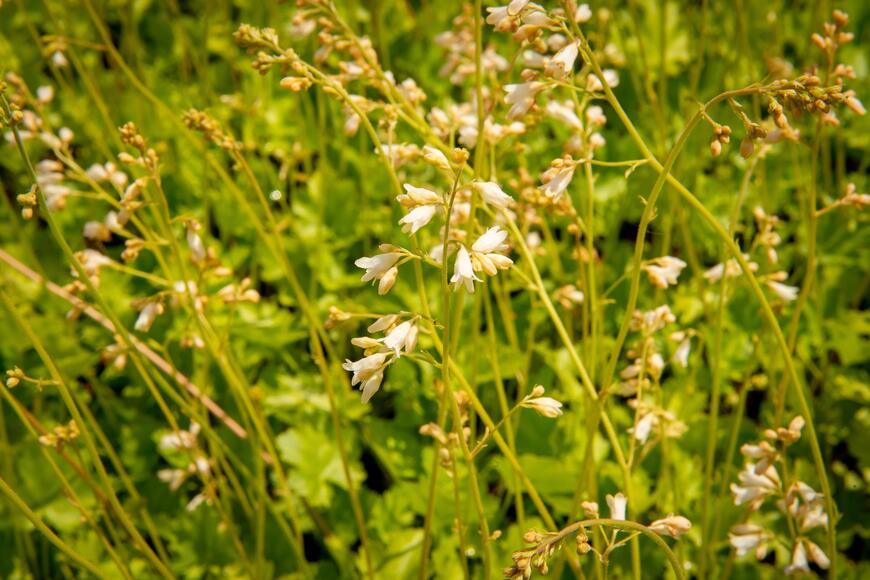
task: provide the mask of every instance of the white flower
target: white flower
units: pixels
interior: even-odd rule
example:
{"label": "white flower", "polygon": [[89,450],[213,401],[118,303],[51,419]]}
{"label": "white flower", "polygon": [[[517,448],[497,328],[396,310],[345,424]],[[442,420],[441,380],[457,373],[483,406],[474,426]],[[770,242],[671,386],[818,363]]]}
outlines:
{"label": "white flower", "polygon": [[606,499],[611,515],[611,519],[616,520],[626,520],[626,513],[627,499],[625,495],[621,492],[614,495],[607,494]]}
{"label": "white flower", "polygon": [[460,286],[464,286],[469,293],[474,293],[474,281],[481,281],[474,273],[473,267],[469,253],[464,246],[460,246],[454,265],[454,273],[450,281],[454,285],[454,289],[458,289]]}
{"label": "white flower", "polygon": [[641,266],[647,272],[650,282],[658,288],[665,289],[672,285],[676,285],[678,277],[687,264],[683,260],[670,256],[663,256],[652,260]]}
{"label": "white flower", "polygon": [[596,106],[591,106],[586,109],[586,118],[590,126],[597,127],[603,126],[606,122],[606,117],[603,112],[603,110],[600,106],[594,105]]}
{"label": "white flower", "polygon": [[475,241],[471,248],[471,258],[473,270],[478,271],[482,270],[488,275],[492,276],[496,275],[499,269],[507,269],[514,263],[511,259],[497,252],[508,251],[508,245],[504,243],[508,233],[497,226],[490,228]]}
{"label": "white flower", "polygon": [[484,253],[489,253],[495,251],[508,249],[504,242],[507,237],[507,232],[503,230],[498,226],[494,226],[490,228],[475,241],[471,248],[473,252]]}
{"label": "white flower", "polygon": [[368,332],[373,333],[380,332],[385,330],[391,327],[395,323],[398,318],[398,314],[389,314],[379,318],[367,328]]}
{"label": "white flower", "polygon": [[582,24],[588,22],[592,16],[592,12],[588,4],[585,3],[578,6],[574,14],[574,19],[578,24]]}
{"label": "white flower", "polygon": [[803,541],[798,540],[794,548],[791,561],[789,565],[785,566],[784,572],[789,575],[800,572],[804,572],[808,573],[810,571],[808,563],[806,547],[804,545]]}
{"label": "white flower", "polygon": [[676,319],[668,305],[665,304],[653,310],[644,312],[635,311],[630,324],[630,328],[635,331],[640,331],[647,335],[649,335],[665,327],[667,324],[674,323]]}
{"label": "white flower", "polygon": [[54,97],[54,91],[53,86],[47,85],[37,87],[36,95],[39,102],[43,104],[48,103],[52,101]]}
{"label": "white flower", "polygon": [[[586,90],[592,92],[603,91],[604,85],[599,77],[593,73],[590,73],[587,77]],[[615,70],[609,69],[602,71],[604,80],[611,89],[619,85],[619,77]]]}
{"label": "white flower", "polygon": [[507,7],[507,11],[509,15],[513,16],[518,14],[528,5],[530,0],[512,0]]}
{"label": "white flower", "polygon": [[345,370],[353,372],[352,381],[352,386],[359,384],[362,391],[362,402],[367,403],[379,388],[383,379],[384,368],[393,361],[387,361],[387,358],[391,356],[392,352],[380,352],[368,356],[356,361],[352,361],[348,360],[342,365]]}
{"label": "white flower", "polygon": [[486,18],[486,23],[492,25],[497,30],[501,30],[501,26],[505,23],[510,21],[510,17],[507,6],[500,6],[498,7],[487,7],[488,14]]}
{"label": "white flower", "polygon": [[753,549],[755,552],[755,557],[760,560],[766,557],[768,550],[767,543],[771,536],[765,529],[753,523],[737,524],[729,531],[729,541],[731,545],[736,551],[736,555],[739,557],[743,556]]}
{"label": "white flower", "polygon": [[[721,280],[723,275],[729,278],[739,276],[742,272],[741,268],[738,261],[732,258],[724,264],[720,263],[706,271],[702,276],[712,283]],[[744,253],[743,258],[748,261],[748,267],[753,272],[757,271],[758,264],[749,260],[749,256]]]}
{"label": "white flower", "polygon": [[565,308],[569,310],[573,309],[576,306],[583,303],[585,297],[582,291],[578,289],[572,284],[563,286],[556,290],[554,294],[555,299]]}
{"label": "white flower", "polygon": [[511,105],[508,115],[508,119],[514,119],[523,115],[533,106],[536,95],[545,87],[544,83],[534,81],[530,81],[525,83],[504,85],[504,89],[506,93],[505,102]]}
{"label": "white flower", "polygon": [[544,184],[540,188],[543,193],[550,198],[558,198],[567,188],[573,177],[575,164],[569,163],[565,163],[560,166],[549,168],[542,176],[542,180]]}
{"label": "white flower", "polygon": [[657,533],[677,537],[682,534],[687,532],[692,526],[691,521],[683,516],[671,514],[668,517],[654,521],[648,527]]}
{"label": "white flower", "polygon": [[147,332],[151,327],[156,317],[164,312],[164,305],[160,302],[148,302],[143,306],[137,319],[134,325],[135,330],[142,332]]}
{"label": "white flower", "polygon": [[[400,204],[406,207],[413,207],[423,205],[437,205],[442,203],[442,199],[439,194],[426,188],[418,187],[408,184],[403,184],[406,194],[401,194],[396,197]],[[440,151],[430,148],[434,151],[443,155]]]}
{"label": "white flower", "polygon": [[186,236],[189,249],[191,253],[191,259],[196,263],[200,263],[206,259],[206,250],[201,238],[197,233],[198,225],[197,226],[191,225],[188,227]]}
{"label": "white flower", "polygon": [[769,288],[774,291],[781,300],[786,301],[793,301],[798,297],[799,291],[798,287],[788,285],[772,280],[767,280],[766,283]]}
{"label": "white flower", "polygon": [[378,287],[378,295],[385,295],[394,285],[398,275],[398,267],[393,266],[384,273],[379,282]]}
{"label": "white flower", "polygon": [[[452,171],[450,163],[446,155],[440,150],[429,145],[423,146],[423,159],[431,165],[439,169],[447,171]],[[406,191],[409,185],[405,184]]]}
{"label": "white flower", "polygon": [[418,331],[418,327],[413,320],[408,320],[396,326],[382,339],[384,346],[394,351],[398,358],[402,349],[407,353],[412,353],[416,345]]}
{"label": "white flower", "polygon": [[804,539],[811,560],[822,569],[828,569],[830,565],[830,560],[822,549],[816,544],[808,539]]}
{"label": "white flower", "polygon": [[688,360],[691,348],[691,332],[679,331],[670,334],[669,339],[679,343],[672,356],[672,361],[684,368],[688,367]]}
{"label": "white flower", "polygon": [[537,397],[533,398],[525,399],[521,404],[522,407],[533,409],[541,415],[548,418],[555,418],[562,415],[562,403],[550,397]]}
{"label": "white flower", "polygon": [[475,182],[474,186],[480,193],[483,199],[487,204],[504,209],[510,206],[513,202],[513,198],[504,192],[496,182]]}
{"label": "white flower", "polygon": [[358,267],[366,270],[361,279],[364,283],[373,280],[380,280],[393,266],[400,258],[401,254],[396,252],[386,252],[388,253],[379,254],[372,257],[361,257],[353,263]]}
{"label": "white flower", "polygon": [[573,71],[574,66],[578,53],[577,42],[571,42],[559,50],[547,63],[545,67],[545,73],[550,76],[559,79],[563,78]]}
{"label": "white flower", "polygon": [[101,222],[95,221],[87,221],[83,228],[83,235],[86,239],[95,241],[106,242],[111,239],[111,231],[107,225]]}
{"label": "white flower", "polygon": [[197,422],[192,422],[188,430],[181,430],[169,433],[161,437],[158,443],[159,449],[168,450],[191,449],[196,447],[197,436],[201,430],[201,426]]}
{"label": "white flower", "polygon": [[582,122],[575,112],[570,101],[561,102],[553,100],[548,102],[545,108],[545,112],[552,118],[564,124],[573,130],[578,131],[582,130]]}
{"label": "white flower", "polygon": [[776,470],[772,465],[762,473],[758,474],[754,464],[748,462],[738,476],[742,486],[732,483],[730,488],[734,496],[734,505],[741,505],[747,502],[751,510],[757,510],[768,496],[774,493],[780,487],[780,479]]}
{"label": "white flower", "polygon": [[629,429],[629,432],[634,435],[636,440],[641,443],[646,443],[653,427],[658,423],[658,418],[654,412],[648,412],[641,417],[637,424],[636,428]]}
{"label": "white flower", "polygon": [[402,230],[406,233],[413,235],[432,220],[439,207],[438,205],[421,205],[416,207],[398,222],[403,225]]}
{"label": "white flower", "polygon": [[68,66],[68,61],[62,51],[56,50],[51,57],[52,62],[56,67],[61,68]]}

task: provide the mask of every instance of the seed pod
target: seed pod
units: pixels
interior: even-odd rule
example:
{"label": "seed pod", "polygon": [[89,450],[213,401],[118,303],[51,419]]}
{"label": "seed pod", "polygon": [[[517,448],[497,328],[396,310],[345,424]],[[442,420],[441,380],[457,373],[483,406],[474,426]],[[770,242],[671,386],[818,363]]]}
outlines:
{"label": "seed pod", "polygon": [[744,137],[744,138],[741,142],[740,149],[740,153],[743,158],[748,159],[754,152],[755,148],[754,141],[748,137]]}

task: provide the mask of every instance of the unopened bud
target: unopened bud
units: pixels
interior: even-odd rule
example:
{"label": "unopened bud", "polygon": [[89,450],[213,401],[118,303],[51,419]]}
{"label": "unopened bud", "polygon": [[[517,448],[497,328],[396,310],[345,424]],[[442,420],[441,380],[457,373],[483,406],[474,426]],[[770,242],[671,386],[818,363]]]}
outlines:
{"label": "unopened bud", "polygon": [[393,286],[397,278],[398,272],[398,267],[393,266],[384,274],[379,283],[378,287],[378,291],[379,295],[383,295],[389,292]]}

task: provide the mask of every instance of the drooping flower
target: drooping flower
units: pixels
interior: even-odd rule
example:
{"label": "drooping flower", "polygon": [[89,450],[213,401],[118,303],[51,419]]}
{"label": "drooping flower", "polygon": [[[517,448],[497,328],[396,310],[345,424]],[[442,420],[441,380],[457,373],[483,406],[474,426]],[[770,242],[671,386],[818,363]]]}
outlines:
{"label": "drooping flower", "polygon": [[753,550],[756,558],[760,560],[765,558],[768,552],[768,542],[772,537],[770,533],[763,528],[753,523],[746,523],[733,526],[729,533],[729,542],[735,550],[738,557],[743,556]]}
{"label": "drooping flower", "polygon": [[751,510],[756,510],[761,506],[765,499],[777,491],[781,485],[781,481],[775,468],[771,466],[761,474],[757,473],[753,463],[747,463],[738,476],[741,485],[732,483],[730,488],[734,496],[734,505],[741,505],[748,503]]}
{"label": "drooping flower", "polygon": [[543,173],[541,177],[543,184],[540,189],[545,195],[553,199],[558,198],[566,190],[572,179],[574,174],[575,164],[562,159],[559,159],[554,162],[548,170]]}
{"label": "drooping flower", "polygon": [[504,242],[508,233],[497,226],[490,228],[475,241],[471,248],[471,258],[472,266],[475,271],[483,271],[488,275],[492,276],[496,275],[499,269],[507,269],[513,264],[512,260],[499,252],[507,251],[508,247]]}
{"label": "drooping flower", "polygon": [[416,207],[400,220],[399,224],[403,225],[402,230],[404,232],[413,235],[423,227],[429,223],[436,213],[439,206],[435,205],[421,205]]}
{"label": "drooping flower", "polygon": [[414,320],[407,320],[396,326],[382,339],[384,346],[395,352],[397,358],[400,356],[400,351],[403,350],[407,353],[412,353],[417,343],[418,328]]}
{"label": "drooping flower", "polygon": [[799,288],[794,286],[787,285],[774,280],[766,280],[766,285],[782,300],[788,302],[797,299],[799,292]]}
{"label": "drooping flower", "polygon": [[557,400],[550,397],[543,396],[524,399],[520,406],[527,408],[532,409],[539,413],[541,416],[549,418],[556,418],[562,415],[562,403]]}
{"label": "drooping flower", "polygon": [[573,104],[569,101],[561,102],[554,100],[548,102],[545,107],[545,111],[548,116],[560,122],[574,131],[581,131],[583,127],[580,119],[577,115],[573,108]]}
{"label": "drooping flower", "polygon": [[134,325],[135,330],[142,332],[147,332],[151,327],[156,317],[164,312],[164,307],[161,301],[149,301],[142,306],[140,313]]}
{"label": "drooping flower", "polygon": [[454,285],[454,289],[458,289],[461,285],[470,293],[474,292],[474,281],[482,281],[475,275],[469,252],[464,246],[460,246],[454,264],[454,273],[450,281]]}
{"label": "drooping flower", "polygon": [[692,526],[691,522],[686,517],[672,514],[668,516],[653,522],[647,526],[657,533],[677,537],[682,534],[687,532]]}
{"label": "drooping flower", "polygon": [[393,361],[387,359],[394,354],[388,351],[371,354],[357,361],[352,361],[348,360],[342,365],[345,370],[353,372],[352,381],[352,386],[359,384],[362,391],[362,402],[367,403],[380,387],[382,382],[385,368]]}
{"label": "drooping flower", "polygon": [[536,81],[528,81],[528,82],[517,84],[509,84],[504,86],[505,94],[505,102],[511,106],[507,116],[510,119],[515,119],[525,114],[534,104],[536,95],[545,87],[544,83]]}
{"label": "drooping flower", "polygon": [[578,47],[576,42],[570,42],[563,47],[549,60],[545,66],[545,73],[550,76],[557,79],[561,79],[567,76],[573,71],[575,62],[578,55]]}
{"label": "drooping flower", "polygon": [[361,257],[353,263],[358,267],[366,270],[361,279],[364,283],[373,280],[379,280],[391,269],[401,256],[399,252],[388,252],[369,257]]}
{"label": "drooping flower", "polygon": [[484,201],[488,204],[501,209],[509,207],[513,202],[513,198],[504,192],[498,184],[494,182],[475,182],[474,186],[480,193]]}
{"label": "drooping flower", "polygon": [[678,277],[687,264],[681,259],[670,256],[663,256],[646,262],[642,267],[646,272],[651,283],[658,288],[665,289],[672,285],[676,285]]}
{"label": "drooping flower", "polygon": [[809,573],[809,563],[807,557],[807,551],[803,541],[799,539],[794,546],[790,563],[784,568],[784,572],[788,575],[799,573]]}

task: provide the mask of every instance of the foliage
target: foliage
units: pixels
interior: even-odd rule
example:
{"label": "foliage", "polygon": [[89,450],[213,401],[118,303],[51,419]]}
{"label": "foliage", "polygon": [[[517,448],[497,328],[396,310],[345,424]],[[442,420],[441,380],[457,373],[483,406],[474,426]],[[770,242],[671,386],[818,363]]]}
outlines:
{"label": "foliage", "polygon": [[866,216],[870,130],[859,97],[868,94],[868,4],[620,1],[528,3],[436,2],[9,0],[0,3],[3,141],[0,145],[0,369],[0,567],[0,577],[367,578],[621,577],[778,578],[784,573],[866,578],[868,485],[868,229]]}

